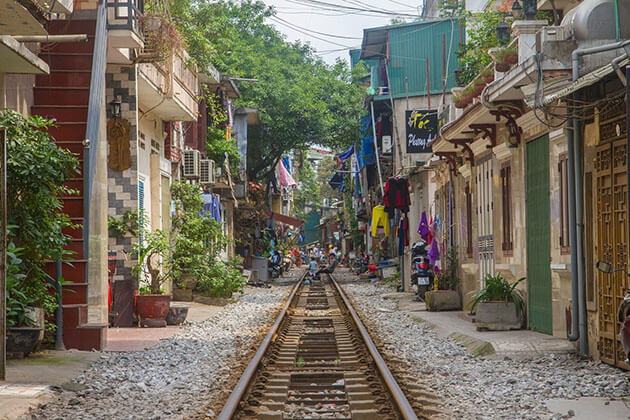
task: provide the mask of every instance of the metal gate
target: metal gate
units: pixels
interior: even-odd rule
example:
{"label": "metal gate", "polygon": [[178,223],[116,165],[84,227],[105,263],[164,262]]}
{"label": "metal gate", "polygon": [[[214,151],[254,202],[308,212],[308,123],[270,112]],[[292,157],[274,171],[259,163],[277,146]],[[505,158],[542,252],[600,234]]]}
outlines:
{"label": "metal gate", "polygon": [[480,288],[485,287],[485,277],[487,274],[494,275],[494,243],[493,239],[494,227],[493,188],[492,179],[493,175],[492,166],[492,153],[480,159],[475,167],[476,172],[475,179],[476,182],[478,234],[479,272],[480,284]]}
{"label": "metal gate", "polygon": [[607,274],[596,271],[598,290],[599,337],[598,347],[602,361],[628,369],[630,366],[624,363],[625,357],[618,339],[619,327],[616,314],[617,310],[623,299],[628,283],[625,273],[627,269],[627,237],[628,231],[627,218],[626,139],[598,146],[595,161],[596,181],[596,223],[597,245],[597,259],[603,261],[611,263],[615,268],[623,268],[623,272]]}
{"label": "metal gate", "polygon": [[547,135],[526,144],[526,207],[527,223],[526,227],[527,237],[527,275],[529,319],[530,329],[551,334],[553,329],[550,257],[550,209],[549,186],[549,140]]}

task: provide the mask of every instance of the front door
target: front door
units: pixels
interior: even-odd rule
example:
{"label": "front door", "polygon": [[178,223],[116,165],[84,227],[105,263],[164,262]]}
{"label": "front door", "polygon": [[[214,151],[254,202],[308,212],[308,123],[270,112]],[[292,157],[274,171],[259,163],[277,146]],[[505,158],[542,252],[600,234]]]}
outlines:
{"label": "front door", "polygon": [[480,288],[485,287],[485,277],[488,275],[494,275],[494,243],[493,239],[494,227],[493,190],[492,154],[489,154],[484,157],[480,158],[475,166],[475,176],[477,200],[478,244],[479,262],[479,270]]}
{"label": "front door", "polygon": [[600,356],[603,362],[627,368],[621,345],[618,339],[619,327],[616,314],[625,294],[629,282],[625,274],[627,267],[627,235],[628,229],[627,216],[626,139],[602,145],[597,148],[595,161],[596,181],[596,211],[597,259],[611,264],[615,267],[624,270],[613,274],[607,274],[596,271],[598,290],[599,335],[599,346]]}
{"label": "front door", "polygon": [[552,304],[550,258],[550,210],[549,187],[549,140],[547,135],[526,144],[526,171],[527,263],[528,306],[530,329],[552,335]]}

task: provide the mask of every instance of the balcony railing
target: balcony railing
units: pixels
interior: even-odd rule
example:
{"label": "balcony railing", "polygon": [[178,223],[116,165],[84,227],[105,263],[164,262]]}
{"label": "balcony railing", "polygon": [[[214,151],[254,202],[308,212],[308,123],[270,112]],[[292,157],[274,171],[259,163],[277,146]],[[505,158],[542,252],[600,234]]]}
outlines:
{"label": "balcony railing", "polygon": [[107,2],[108,20],[108,29],[113,30],[117,29],[130,30],[140,34],[139,17],[143,15],[144,11],[144,0],[128,0],[124,1],[118,0],[112,0]]}

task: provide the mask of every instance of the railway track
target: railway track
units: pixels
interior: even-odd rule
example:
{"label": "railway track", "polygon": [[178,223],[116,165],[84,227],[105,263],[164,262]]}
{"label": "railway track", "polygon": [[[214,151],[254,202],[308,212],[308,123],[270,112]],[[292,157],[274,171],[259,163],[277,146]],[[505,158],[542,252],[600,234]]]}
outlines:
{"label": "railway track", "polygon": [[238,419],[243,420],[301,420],[329,418],[355,420],[418,419],[414,411],[383,360],[358,316],[333,276],[323,275],[321,280],[305,286],[301,280],[295,285],[279,316],[246,369],[220,413],[218,420]]}

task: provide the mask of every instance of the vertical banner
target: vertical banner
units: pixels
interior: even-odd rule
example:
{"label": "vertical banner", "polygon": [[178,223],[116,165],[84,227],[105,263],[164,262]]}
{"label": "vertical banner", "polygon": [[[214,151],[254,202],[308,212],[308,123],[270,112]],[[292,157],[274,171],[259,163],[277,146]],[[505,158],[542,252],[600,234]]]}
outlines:
{"label": "vertical banner", "polygon": [[406,110],[406,153],[432,153],[432,142],[438,137],[438,119],[437,110]]}

